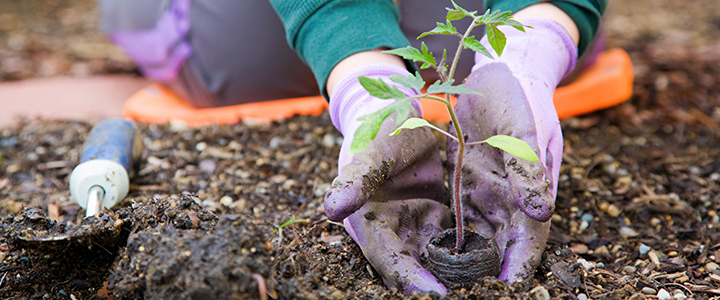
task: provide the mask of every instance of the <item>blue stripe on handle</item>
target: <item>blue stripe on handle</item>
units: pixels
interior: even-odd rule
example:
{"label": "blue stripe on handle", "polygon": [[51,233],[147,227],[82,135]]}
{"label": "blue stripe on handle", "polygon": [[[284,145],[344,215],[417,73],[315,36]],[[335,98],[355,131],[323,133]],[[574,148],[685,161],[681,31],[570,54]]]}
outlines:
{"label": "blue stripe on handle", "polygon": [[83,146],[83,151],[81,159],[81,163],[89,160],[98,159],[103,159],[110,160],[120,163],[130,174],[133,161],[133,148],[136,144],[135,141],[137,128],[133,122],[120,118],[105,120],[97,124],[91,131],[86,141]]}

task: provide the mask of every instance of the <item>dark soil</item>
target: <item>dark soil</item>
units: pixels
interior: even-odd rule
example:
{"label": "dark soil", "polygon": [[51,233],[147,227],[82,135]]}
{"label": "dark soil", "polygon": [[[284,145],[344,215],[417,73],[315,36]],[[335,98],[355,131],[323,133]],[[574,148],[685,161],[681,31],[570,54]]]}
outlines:
{"label": "dark soil", "polygon": [[[258,298],[263,292],[275,299],[406,299],[400,292],[387,289],[342,226],[325,219],[321,199],[336,174],[340,137],[325,113],[318,117],[297,116],[269,124],[244,123],[191,129],[178,124],[154,125],[140,124],[144,147],[141,168],[131,187],[130,195],[116,211],[82,220],[83,213],[68,195],[68,175],[78,162],[81,146],[93,124],[82,122],[23,122],[0,130],[0,212],[3,216],[0,243],[0,299],[92,299],[115,293],[114,298],[149,299]],[[683,1],[616,2],[608,17],[609,44],[623,47],[631,54],[636,71],[634,95],[630,101],[606,110],[562,121],[565,146],[557,203],[548,247],[533,279],[509,286],[490,277],[469,288],[455,289],[445,299],[502,299],[559,298],[656,299],[666,291],[670,296],[706,299],[720,296],[720,151],[720,46],[718,42],[717,1],[699,1],[692,6]],[[4,79],[27,78],[5,70],[8,48],[0,48]],[[54,53],[40,43],[39,50],[13,52],[35,62],[35,53]],[[66,10],[89,1],[47,1]],[[618,22],[632,20],[633,31],[619,31]],[[638,7],[652,11],[629,19]],[[412,299],[444,298],[437,295],[414,295]],[[2,30],[32,34],[33,25],[28,29]],[[50,236],[63,236],[58,241],[37,241]],[[15,18],[2,11],[0,19]],[[29,77],[44,76],[31,70]]]}

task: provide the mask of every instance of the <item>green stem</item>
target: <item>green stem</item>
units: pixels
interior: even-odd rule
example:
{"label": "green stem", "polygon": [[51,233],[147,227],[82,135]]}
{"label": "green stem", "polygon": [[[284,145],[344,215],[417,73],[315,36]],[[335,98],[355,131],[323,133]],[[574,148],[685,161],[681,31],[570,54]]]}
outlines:
{"label": "green stem", "polygon": [[449,73],[448,72],[447,80],[453,79],[454,75],[459,59],[461,53],[464,47],[463,42],[463,40],[469,36],[471,32],[476,26],[474,20],[473,20],[463,36],[462,36],[452,62]]}

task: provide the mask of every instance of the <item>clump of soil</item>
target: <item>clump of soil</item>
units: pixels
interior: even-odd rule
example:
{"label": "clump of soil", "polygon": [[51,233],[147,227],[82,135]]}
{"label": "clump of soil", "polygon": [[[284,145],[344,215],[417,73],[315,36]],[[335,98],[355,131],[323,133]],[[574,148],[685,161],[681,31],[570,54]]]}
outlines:
{"label": "clump of soil", "polygon": [[152,230],[145,230],[131,236],[127,246],[121,254],[109,280],[109,287],[119,299],[259,299],[258,280],[262,281],[270,276],[270,262],[273,251],[268,238],[269,226],[254,224],[244,215],[226,215],[221,218],[213,231],[199,230],[178,230],[171,224],[160,224]]}
{"label": "clump of soil", "polygon": [[17,216],[3,218],[0,233],[6,243],[4,249],[12,251],[11,264],[3,268],[7,272],[4,281],[10,288],[4,289],[5,297],[16,293],[27,295],[40,295],[50,292],[65,296],[77,291],[96,293],[103,285],[110,274],[111,267],[133,232],[150,230],[159,226],[169,226],[180,229],[193,229],[208,230],[213,228],[217,220],[216,216],[204,210],[188,196],[180,200],[154,200],[129,206],[116,212],[104,211],[95,216],[84,218],[80,224],[65,223],[61,224],[46,217],[44,213],[34,208],[23,209]]}

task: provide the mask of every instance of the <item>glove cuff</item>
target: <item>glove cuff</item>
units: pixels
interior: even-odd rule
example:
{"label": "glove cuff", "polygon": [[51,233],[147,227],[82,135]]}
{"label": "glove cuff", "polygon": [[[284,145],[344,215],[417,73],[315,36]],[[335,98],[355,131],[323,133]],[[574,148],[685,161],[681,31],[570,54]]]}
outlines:
{"label": "glove cuff", "polygon": [[[473,71],[487,64],[495,62],[504,62],[510,66],[514,73],[520,71],[544,81],[553,88],[575,68],[578,54],[578,49],[571,37],[563,27],[556,22],[545,19],[523,19],[522,23],[534,28],[526,28],[524,33],[508,25],[498,26],[507,38],[507,43],[501,56],[497,57],[496,52],[489,50],[495,59],[493,60],[480,53],[475,52],[475,63]],[[487,49],[491,49],[486,35],[481,42]]]}

